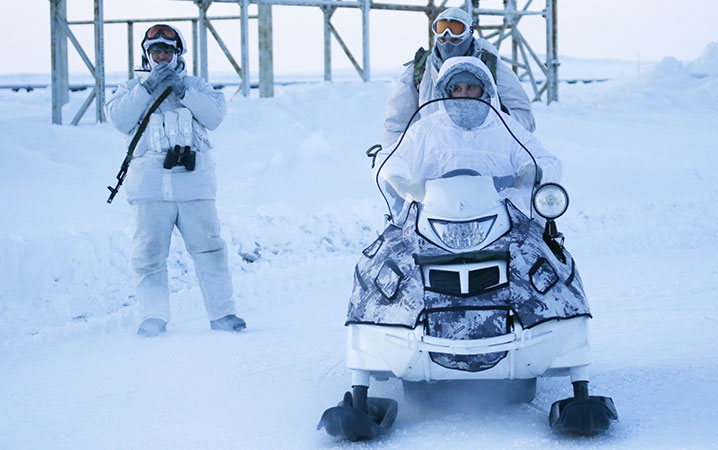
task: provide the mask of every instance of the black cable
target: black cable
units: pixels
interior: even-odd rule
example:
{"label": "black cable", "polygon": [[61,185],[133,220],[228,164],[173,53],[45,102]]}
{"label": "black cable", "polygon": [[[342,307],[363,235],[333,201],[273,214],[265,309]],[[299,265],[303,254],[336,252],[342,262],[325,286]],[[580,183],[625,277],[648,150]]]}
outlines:
{"label": "black cable", "polygon": [[[413,114],[407,124],[400,138],[394,148],[384,160],[379,167],[376,174],[375,181],[388,209],[390,218],[393,217],[390,205],[379,183],[379,176],[382,169],[391,156],[395,153],[403,140],[409,128],[417,114],[425,107],[430,104],[442,101],[455,100],[472,100],[481,102],[489,106],[492,111],[496,113],[504,126],[512,137],[529,155],[535,167],[535,177],[531,192],[531,199],[533,199],[536,185],[539,182],[538,177],[538,165],[535,158],[528,148],[518,139],[493,105],[483,99],[470,97],[456,97],[454,98],[439,98],[428,101],[421,105]],[[530,200],[530,219],[533,215],[533,208]]]}

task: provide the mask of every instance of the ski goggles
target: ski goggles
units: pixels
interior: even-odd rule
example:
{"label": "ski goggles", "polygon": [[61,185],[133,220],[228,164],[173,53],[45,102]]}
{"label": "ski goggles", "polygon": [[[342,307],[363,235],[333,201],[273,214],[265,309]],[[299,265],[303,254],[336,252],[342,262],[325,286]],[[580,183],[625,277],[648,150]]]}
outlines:
{"label": "ski goggles", "polygon": [[150,45],[147,50],[148,53],[157,53],[176,54],[180,52],[175,46],[162,42],[157,42]]}
{"label": "ski goggles", "polygon": [[174,29],[167,25],[159,24],[151,27],[147,30],[145,34],[145,38],[150,39],[154,39],[158,37],[163,37],[172,40],[177,39],[177,34]]}
{"label": "ski goggles", "polygon": [[462,22],[453,20],[440,19],[435,21],[432,25],[432,29],[436,37],[464,38],[469,32],[470,28]]}

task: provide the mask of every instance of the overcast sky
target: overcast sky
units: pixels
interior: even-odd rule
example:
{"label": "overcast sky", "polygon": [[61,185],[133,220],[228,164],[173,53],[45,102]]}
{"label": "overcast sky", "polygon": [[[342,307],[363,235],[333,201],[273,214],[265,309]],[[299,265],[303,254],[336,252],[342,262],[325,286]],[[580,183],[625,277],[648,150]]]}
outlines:
{"label": "overcast sky", "polygon": [[[626,0],[560,0],[558,4],[559,54],[563,56],[649,61],[671,56],[684,60],[696,59],[709,42],[718,40],[718,2],[711,0],[654,1]],[[30,0],[0,16],[2,63],[0,73],[50,73],[49,0]],[[275,69],[277,73],[323,71],[322,12],[317,7],[274,7],[274,35]],[[426,18],[422,13],[371,11],[371,55],[373,70],[391,69],[412,58],[417,47],[427,43]],[[191,1],[163,0],[104,0],[104,19],[180,17],[196,16],[197,10]],[[125,24],[105,26],[106,67],[108,72],[122,72],[127,70],[127,33]],[[335,15],[333,23],[361,64],[361,16],[358,10],[340,9]],[[520,28],[539,54],[545,50],[545,21],[535,18],[523,20]],[[214,25],[238,61],[240,57],[239,21],[224,21]],[[68,15],[70,20],[92,20],[93,0],[68,0]],[[210,71],[233,71],[210,35]],[[93,59],[92,27],[87,25],[72,25],[73,30],[89,55]],[[256,21],[250,22],[250,64],[252,73],[257,70]],[[338,69],[352,66],[335,41],[333,45],[333,68]],[[210,15],[238,14],[239,6],[215,3],[210,7]],[[76,51],[70,48],[70,72],[87,72]],[[502,0],[481,0],[481,8],[501,8]],[[135,29],[135,45],[137,49],[146,25],[138,24]],[[189,23],[178,24],[187,39],[191,37]],[[532,9],[543,9],[544,0],[535,0]],[[451,0],[449,4],[460,5],[459,1]],[[519,0],[520,8],[527,0]]]}

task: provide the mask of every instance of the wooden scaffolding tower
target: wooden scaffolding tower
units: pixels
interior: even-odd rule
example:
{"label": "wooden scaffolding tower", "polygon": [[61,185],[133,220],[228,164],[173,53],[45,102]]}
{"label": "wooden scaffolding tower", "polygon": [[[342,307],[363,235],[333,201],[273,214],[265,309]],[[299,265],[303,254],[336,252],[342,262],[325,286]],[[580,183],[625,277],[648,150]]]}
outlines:
{"label": "wooden scaffolding tower", "polygon": [[[191,0],[197,7],[197,17],[144,19],[125,19],[103,20],[103,0],[94,0],[94,20],[67,21],[67,0],[50,0],[51,30],[51,58],[52,124],[62,124],[62,106],[68,102],[68,40],[76,50],[95,81],[93,88],[70,123],[76,126],[94,101],[96,122],[105,122],[103,108],[105,98],[104,25],[125,23],[127,30],[128,52],[128,77],[133,78],[134,56],[134,24],[146,22],[192,22],[192,54],[194,75],[209,79],[208,31],[213,37],[239,77],[241,94],[249,96],[249,19],[256,19],[258,24],[259,86],[260,97],[272,97],[274,85],[272,11],[273,6],[317,7],[323,12],[324,81],[332,81],[332,60],[331,43],[334,38],[364,82],[371,80],[370,35],[370,10],[390,10],[425,14],[428,22],[428,44],[433,45],[431,25],[438,14],[447,7],[449,0],[433,0],[420,4],[375,2],[371,0]],[[537,8],[533,0],[502,0],[503,8],[488,9],[480,6],[487,0],[466,0],[457,6],[465,8],[474,17],[474,27],[480,36],[489,40],[500,50],[507,45],[511,46],[511,56],[500,56],[506,63],[511,65],[521,80],[530,82],[535,101],[553,102],[558,100],[557,11],[557,0],[541,0],[543,8]],[[332,22],[332,17],[337,8],[352,8],[361,10],[362,46],[360,64]],[[519,29],[520,22],[527,17],[541,17],[546,23],[546,57],[542,60]],[[239,20],[241,46],[239,63],[234,57],[212,23],[219,20]],[[79,25],[92,25],[94,30],[94,62],[86,53],[70,27]],[[235,16],[209,16],[209,8],[214,3],[232,3],[238,6],[239,14]],[[257,14],[250,17],[249,8],[250,4],[257,5]],[[543,79],[538,78],[536,68],[541,72]]]}

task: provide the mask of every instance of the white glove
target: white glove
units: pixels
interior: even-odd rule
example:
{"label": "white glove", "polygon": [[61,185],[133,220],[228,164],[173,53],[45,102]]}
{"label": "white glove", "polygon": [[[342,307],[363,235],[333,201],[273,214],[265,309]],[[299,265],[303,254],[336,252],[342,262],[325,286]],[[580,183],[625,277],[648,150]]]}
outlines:
{"label": "white glove", "polygon": [[413,183],[405,178],[398,176],[394,176],[386,180],[401,197],[407,201],[415,200],[420,202],[423,200],[425,193],[425,180],[420,180],[419,182]]}
{"label": "white glove", "polygon": [[530,187],[535,184],[540,186],[543,172],[539,165],[534,166],[533,162],[529,162],[524,164],[518,169],[515,182],[513,187],[520,188]]}

